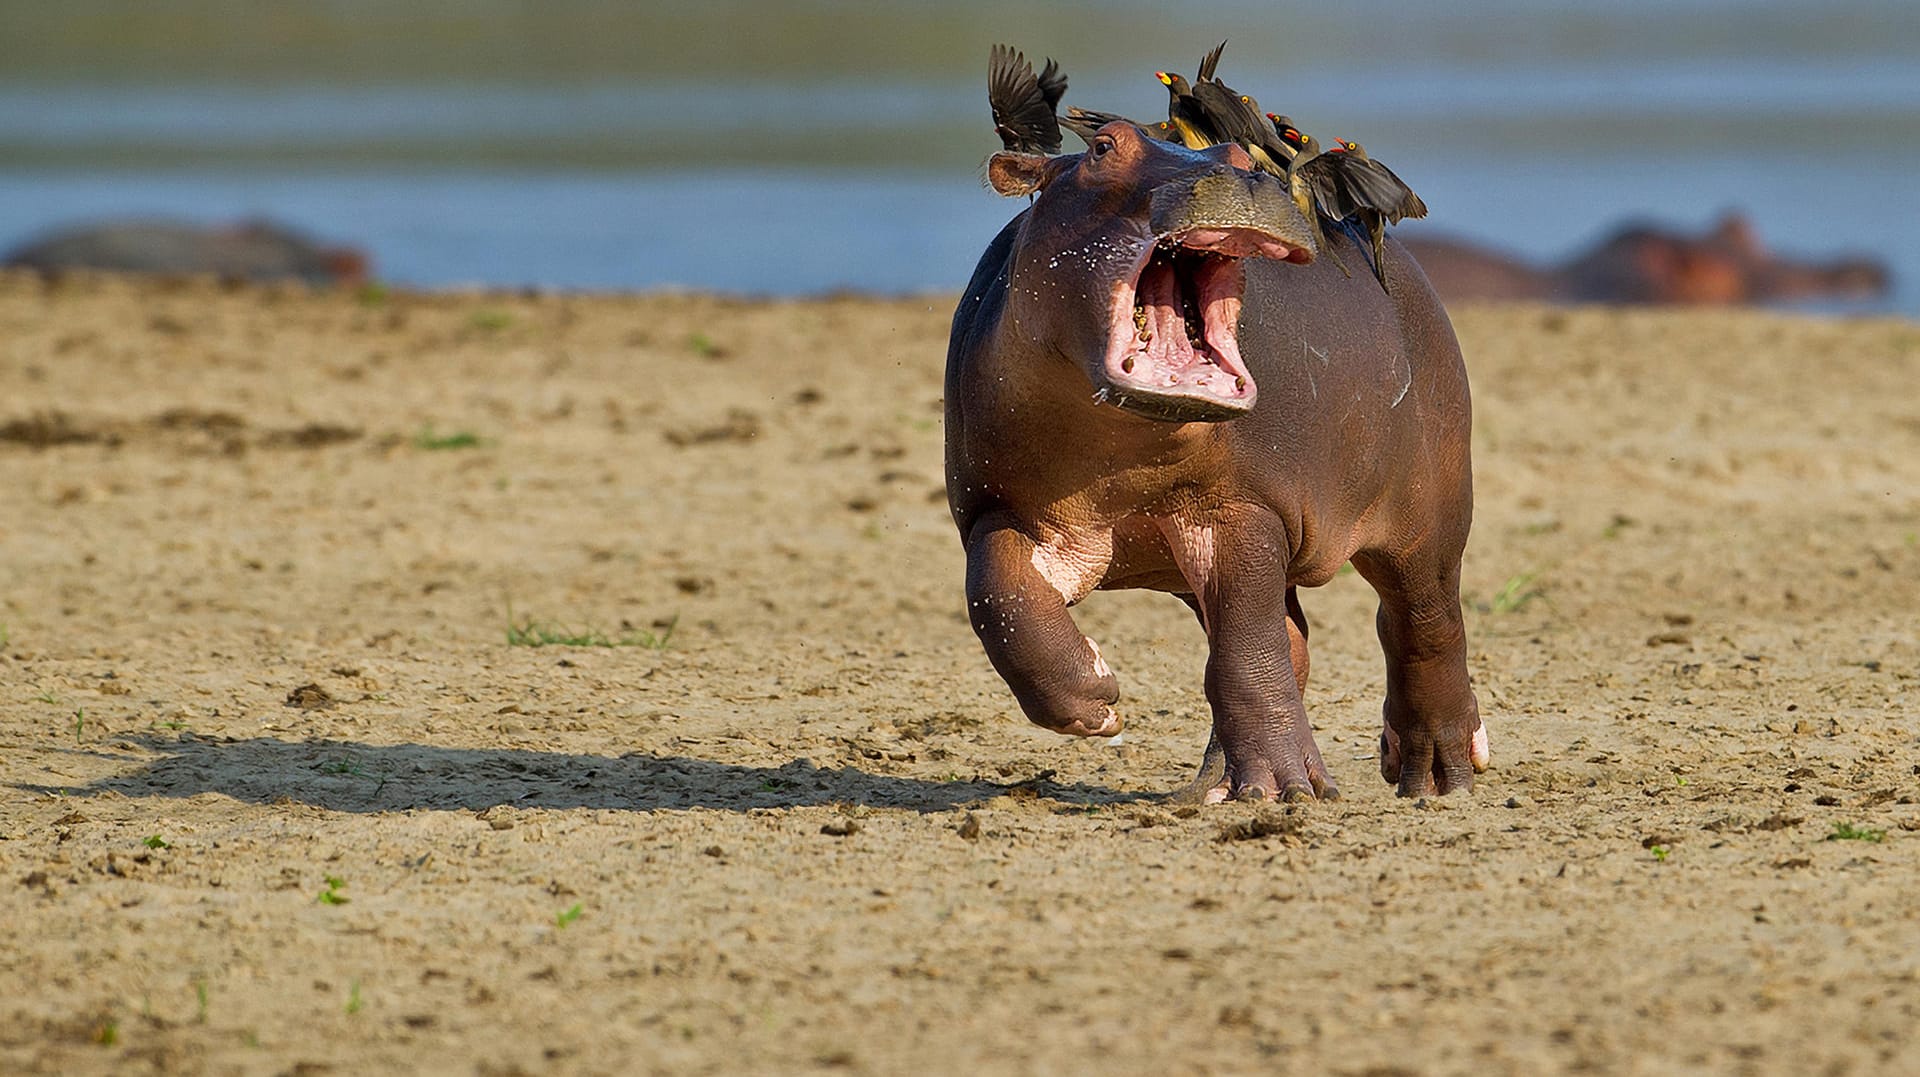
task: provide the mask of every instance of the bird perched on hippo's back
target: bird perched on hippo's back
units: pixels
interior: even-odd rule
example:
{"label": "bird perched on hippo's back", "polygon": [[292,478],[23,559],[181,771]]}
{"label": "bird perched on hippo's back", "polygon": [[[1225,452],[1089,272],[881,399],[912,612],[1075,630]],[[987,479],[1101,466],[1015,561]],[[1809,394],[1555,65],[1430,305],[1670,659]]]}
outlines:
{"label": "bird perched on hippo's back", "polygon": [[1316,139],[1299,131],[1286,116],[1266,113],[1279,140],[1294,152],[1288,168],[1291,189],[1304,214],[1310,204],[1320,215],[1334,221],[1352,221],[1365,231],[1370,242],[1376,278],[1386,287],[1384,236],[1386,224],[1426,216],[1427,208],[1422,200],[1386,166],[1368,156],[1356,142],[1336,139],[1336,145],[1323,152]]}
{"label": "bird perched on hippo's back", "polygon": [[1327,154],[1338,162],[1339,172],[1354,205],[1354,213],[1368,233],[1372,248],[1376,273],[1385,287],[1384,264],[1384,226],[1409,218],[1417,219],[1426,216],[1427,208],[1423,200],[1383,164],[1371,158],[1359,143],[1336,138],[1337,147]]}
{"label": "bird perched on hippo's back", "polygon": [[1231,140],[1215,128],[1184,76],[1174,72],[1156,71],[1156,78],[1167,88],[1169,95],[1168,122],[1182,144],[1189,149],[1202,149]]}

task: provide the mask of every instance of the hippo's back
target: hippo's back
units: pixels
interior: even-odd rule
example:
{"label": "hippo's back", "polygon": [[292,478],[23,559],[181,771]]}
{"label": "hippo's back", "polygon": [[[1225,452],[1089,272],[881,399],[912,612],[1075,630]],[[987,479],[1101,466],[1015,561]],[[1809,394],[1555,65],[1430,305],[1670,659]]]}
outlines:
{"label": "hippo's back", "polygon": [[324,248],[293,232],[265,222],[250,222],[232,227],[211,227],[166,220],[126,220],[102,222],[55,231],[14,251],[4,260],[6,265],[45,270],[85,269],[174,274],[207,274],[257,280],[297,278],[318,284],[364,275],[365,259],[356,252]]}
{"label": "hippo's back", "polygon": [[1372,273],[1370,253],[1342,233],[1332,233],[1322,256],[1307,266],[1250,260],[1242,321],[1242,353],[1260,388],[1258,407],[1233,425],[1263,484],[1293,485],[1297,475],[1313,475],[1315,480],[1275,501],[1315,501],[1319,519],[1354,519],[1387,490],[1466,480],[1471,409],[1464,360],[1442,303],[1409,252],[1390,237],[1387,243],[1389,288],[1383,289]]}

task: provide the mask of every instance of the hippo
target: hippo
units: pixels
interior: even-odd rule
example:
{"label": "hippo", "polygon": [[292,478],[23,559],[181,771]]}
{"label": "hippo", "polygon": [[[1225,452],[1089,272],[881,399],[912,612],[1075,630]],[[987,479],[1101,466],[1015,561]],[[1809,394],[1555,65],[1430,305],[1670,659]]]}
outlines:
{"label": "hippo", "polygon": [[[1096,643],[1077,629],[1069,609],[1096,589],[1143,588],[1175,594],[1195,612],[1210,645],[1204,680],[1213,729],[1197,776],[1174,796],[1199,800],[1333,798],[1338,789],[1314,741],[1302,699],[1309,671],[1308,626],[1297,591],[1326,583],[1349,561],[1379,594],[1377,629],[1387,668],[1379,769],[1403,796],[1469,790],[1489,751],[1468,671],[1458,581],[1471,518],[1470,403],[1464,363],[1447,315],[1416,264],[1396,242],[1386,243],[1385,290],[1368,274],[1346,275],[1325,260],[1283,182],[1258,172],[1237,144],[1190,151],[1121,120],[1100,128],[1084,153],[1055,157],[1003,152],[988,159],[987,179],[999,193],[1034,198],[988,245],[953,316],[945,380],[947,494],[965,552],[968,617],[990,660],[1031,722],[1067,735],[1114,738],[1122,729],[1117,681]],[[1370,258],[1343,229],[1327,239],[1354,265]]]}
{"label": "hippo", "polygon": [[52,232],[10,253],[0,264],[45,270],[82,269],[175,274],[212,274],[231,279],[257,280],[298,279],[314,285],[362,283],[368,276],[367,256],[353,249],[325,247],[294,231],[268,221],[250,220],[227,226],[207,226],[170,220],[131,219],[94,222]]}
{"label": "hippo", "polygon": [[1735,305],[1816,300],[1859,301],[1885,296],[1891,283],[1885,266],[1868,258],[1853,257],[1817,262],[1787,259],[1766,251],[1747,217],[1730,212],[1703,234],[1691,235],[1651,224],[1630,224],[1614,231],[1596,245],[1556,266],[1541,266],[1467,241],[1439,236],[1408,237],[1404,242],[1420,261],[1437,291],[1448,300],[1528,300],[1622,304]]}

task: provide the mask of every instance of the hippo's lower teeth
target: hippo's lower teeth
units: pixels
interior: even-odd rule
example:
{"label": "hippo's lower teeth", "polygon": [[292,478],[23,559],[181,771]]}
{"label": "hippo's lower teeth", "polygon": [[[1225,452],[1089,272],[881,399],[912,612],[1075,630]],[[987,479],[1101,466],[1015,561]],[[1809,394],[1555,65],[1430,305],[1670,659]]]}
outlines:
{"label": "hippo's lower teeth", "polygon": [[1135,366],[1135,361],[1133,356],[1129,355],[1122,360],[1121,367],[1123,372],[1131,374]]}

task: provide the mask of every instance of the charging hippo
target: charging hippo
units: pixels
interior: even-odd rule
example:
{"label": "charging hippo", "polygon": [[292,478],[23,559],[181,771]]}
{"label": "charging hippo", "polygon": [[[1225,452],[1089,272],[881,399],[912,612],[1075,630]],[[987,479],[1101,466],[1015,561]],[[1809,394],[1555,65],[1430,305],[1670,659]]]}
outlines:
{"label": "charging hippo", "polygon": [[[1447,317],[1418,268],[1396,243],[1387,243],[1386,288],[1317,260],[1312,231],[1279,181],[1256,173],[1238,145],[1191,152],[1119,121],[1100,128],[1084,154],[1055,157],[1000,152],[988,162],[988,179],[1000,193],[1036,197],[988,246],[954,315],[946,375],[946,460],[950,506],[966,550],[969,617],[989,657],[1032,722],[1068,735],[1112,736],[1121,730],[1117,683],[1095,643],[1077,630],[1068,609],[1095,589],[1144,588],[1175,593],[1196,611],[1211,646],[1204,682],[1214,724],[1205,759],[1187,794],[1206,801],[1337,796],[1304,710],[1308,627],[1295,591],[1327,582],[1350,560],[1380,595],[1377,626],[1387,665],[1381,771],[1406,796],[1469,788],[1488,750],[1469,676],[1457,580],[1471,516],[1470,404],[1463,362]],[[1352,265],[1370,257],[1337,229],[1329,240]]]}
{"label": "charging hippo", "polygon": [[1766,250],[1746,216],[1731,212],[1703,234],[1691,235],[1652,225],[1636,224],[1619,228],[1588,250],[1555,266],[1543,266],[1466,241],[1439,236],[1408,237],[1405,244],[1419,259],[1435,289],[1448,301],[1516,299],[1627,304],[1729,305],[1815,300],[1862,301],[1886,295],[1892,281],[1884,265],[1866,257],[1846,257],[1824,262],[1790,259]]}

